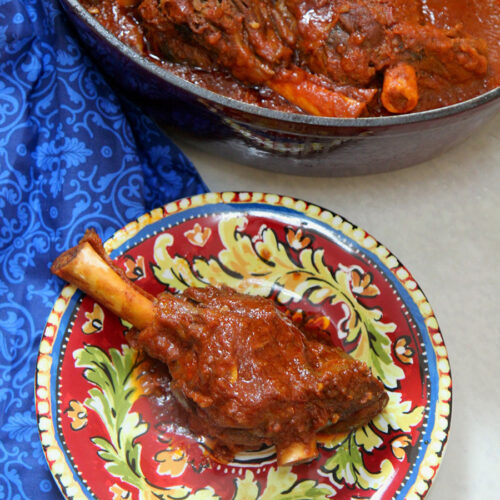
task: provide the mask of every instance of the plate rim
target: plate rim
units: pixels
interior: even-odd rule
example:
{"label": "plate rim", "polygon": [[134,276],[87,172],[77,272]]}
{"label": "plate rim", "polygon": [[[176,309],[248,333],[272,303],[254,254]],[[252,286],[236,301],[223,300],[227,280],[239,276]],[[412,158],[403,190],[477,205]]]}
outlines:
{"label": "plate rim", "polygon": [[[404,495],[406,499],[424,499],[436,477],[445,453],[451,427],[452,407],[452,377],[447,349],[433,309],[419,285],[401,261],[369,233],[333,211],[295,197],[271,193],[243,191],[221,191],[204,193],[171,201],[144,214],[119,229],[103,243],[106,251],[111,255],[149,226],[172,215],[198,207],[213,205],[261,204],[269,209],[280,207],[287,208],[325,225],[329,229],[339,233],[346,237],[382,263],[408,294],[420,313],[425,325],[425,331],[432,347],[436,362],[437,392],[434,421],[427,447],[416,470],[416,476]],[[78,291],[73,285],[65,285],[55,301],[44,328],[38,352],[35,374],[35,407],[39,436],[47,463],[54,479],[64,497],[70,499],[89,498],[81,488],[80,479],[74,477],[74,471],[68,465],[65,453],[61,448],[53,421],[51,386],[52,352],[62,318]]]}

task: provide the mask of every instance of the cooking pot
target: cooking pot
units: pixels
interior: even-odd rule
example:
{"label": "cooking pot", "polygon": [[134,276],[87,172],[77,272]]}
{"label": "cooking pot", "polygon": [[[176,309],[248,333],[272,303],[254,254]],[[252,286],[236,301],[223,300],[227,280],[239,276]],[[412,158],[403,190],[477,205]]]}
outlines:
{"label": "cooking pot", "polygon": [[131,96],[168,130],[172,127],[182,132],[186,141],[201,149],[240,163],[272,171],[307,176],[341,176],[374,173],[406,167],[431,159],[463,141],[500,109],[500,87],[461,103],[434,110],[404,115],[360,118],[330,118],[283,112],[259,107],[220,95],[186,81],[137,53],[109,32],[76,0],[61,0],[63,6],[79,35],[102,70],[127,94]]}

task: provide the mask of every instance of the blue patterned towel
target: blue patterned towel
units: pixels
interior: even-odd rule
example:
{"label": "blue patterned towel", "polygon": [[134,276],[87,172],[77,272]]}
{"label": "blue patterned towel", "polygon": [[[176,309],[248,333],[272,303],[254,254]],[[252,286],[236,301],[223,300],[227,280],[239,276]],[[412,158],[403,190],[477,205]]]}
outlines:
{"label": "blue patterned towel", "polygon": [[60,493],[50,475],[38,437],[33,394],[35,365],[39,343],[46,319],[63,283],[50,274],[48,267],[58,253],[75,244],[90,224],[105,238],[134,218],[171,200],[205,191],[206,187],[191,164],[182,154],[141,111],[115,94],[82,50],[56,0],[0,0],[0,442],[0,499],[31,499],[60,498]]}

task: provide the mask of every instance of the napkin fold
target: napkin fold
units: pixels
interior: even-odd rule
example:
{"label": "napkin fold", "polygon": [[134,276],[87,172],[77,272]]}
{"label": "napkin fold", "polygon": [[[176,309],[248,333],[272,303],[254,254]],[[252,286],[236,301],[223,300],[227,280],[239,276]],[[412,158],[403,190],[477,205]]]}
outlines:
{"label": "napkin fold", "polygon": [[206,186],[188,159],[140,109],[114,92],[84,51],[56,0],[0,0],[0,422],[0,498],[59,498],[60,494],[47,466],[38,435],[34,402],[34,373],[40,339],[48,315],[61,288],[61,281],[50,274],[50,264],[59,253],[76,243],[87,227],[94,226],[105,240],[116,230],[142,214],[171,200],[206,191]]}

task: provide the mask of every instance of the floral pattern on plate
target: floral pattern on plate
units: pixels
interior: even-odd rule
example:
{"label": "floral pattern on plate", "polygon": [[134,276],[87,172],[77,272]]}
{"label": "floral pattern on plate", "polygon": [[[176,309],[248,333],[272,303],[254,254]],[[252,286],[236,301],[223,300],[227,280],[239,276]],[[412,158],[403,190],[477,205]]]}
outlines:
{"label": "floral pattern on plate", "polygon": [[345,434],[318,435],[320,456],[310,464],[277,468],[273,447],[237,455],[232,462],[224,465],[211,459],[208,443],[160,420],[140,385],[145,361],[125,343],[123,335],[128,326],[70,285],[64,288],[49,318],[40,349],[37,368],[37,409],[41,441],[54,476],[66,498],[171,498],[220,499],[367,498],[377,492],[379,498],[422,498],[430,487],[444,451],[451,412],[451,376],[445,347],[430,305],[411,276],[392,254],[364,231],[325,209],[288,197],[259,193],[211,193],[173,202],[132,222],[104,244],[119,266],[149,292],[180,291],[187,287],[225,284],[243,292],[270,297],[297,322],[305,322],[328,333],[334,343],[368,364],[390,393],[386,409],[369,424]]}

